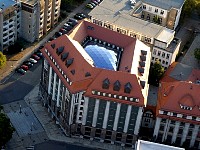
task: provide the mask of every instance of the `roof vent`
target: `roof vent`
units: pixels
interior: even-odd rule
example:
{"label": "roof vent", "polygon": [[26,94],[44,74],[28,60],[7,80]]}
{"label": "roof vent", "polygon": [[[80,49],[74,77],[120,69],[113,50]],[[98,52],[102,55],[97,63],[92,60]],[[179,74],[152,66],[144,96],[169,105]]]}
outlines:
{"label": "roof vent", "polygon": [[75,70],[74,69],[70,71],[72,74],[73,76],[75,74]]}
{"label": "roof vent", "polygon": [[125,84],[124,89],[124,93],[130,93],[132,88],[132,86],[130,82],[129,82]]}
{"label": "roof vent", "polygon": [[114,84],[113,90],[115,91],[119,91],[121,86],[120,82],[117,80]]}
{"label": "roof vent", "polygon": [[141,61],[143,62],[140,61],[139,63],[140,67],[145,67],[145,62]]}
{"label": "roof vent", "polygon": [[108,78],[107,78],[103,81],[102,88],[104,89],[108,89],[110,84],[110,82]]}
{"label": "roof vent", "polygon": [[51,47],[54,49],[55,48],[55,44],[51,44]]}
{"label": "roof vent", "polygon": [[74,58],[69,59],[67,60],[65,66],[66,64],[67,69],[73,62]]}
{"label": "roof vent", "polygon": [[91,76],[90,72],[86,72],[85,75],[85,77],[87,77]]}
{"label": "roof vent", "polygon": [[146,61],[146,56],[140,56],[140,57],[142,61]]}
{"label": "roof vent", "polygon": [[144,72],[144,68],[138,68],[138,70],[140,73],[141,74],[145,73]]}
{"label": "roof vent", "polygon": [[69,53],[68,52],[66,53],[61,54],[61,60],[64,61],[66,61],[64,60],[68,57]]}
{"label": "roof vent", "polygon": [[142,89],[144,89],[145,85],[146,82],[144,81],[140,81],[140,85],[142,86]]}
{"label": "roof vent", "polygon": [[147,55],[147,51],[141,50],[142,55]]}
{"label": "roof vent", "polygon": [[59,55],[63,52],[64,48],[64,46],[58,48],[57,49],[56,53]]}

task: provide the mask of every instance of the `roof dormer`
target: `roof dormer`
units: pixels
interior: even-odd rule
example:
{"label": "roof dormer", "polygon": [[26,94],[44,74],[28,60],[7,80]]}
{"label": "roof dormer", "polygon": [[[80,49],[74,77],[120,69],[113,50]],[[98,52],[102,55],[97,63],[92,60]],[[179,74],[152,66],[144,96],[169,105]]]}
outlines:
{"label": "roof dormer", "polygon": [[59,55],[63,52],[64,48],[64,46],[60,46],[62,47],[57,48],[56,53]]}
{"label": "roof dormer", "polygon": [[66,53],[61,54],[61,60],[64,61],[66,61],[64,60],[68,57],[69,53],[68,52]]}
{"label": "roof dormer", "polygon": [[130,93],[132,88],[132,86],[130,82],[129,82],[125,84],[124,89],[124,93]]}
{"label": "roof dormer", "polygon": [[67,69],[73,62],[74,58],[69,59],[67,60],[65,66],[66,64]]}
{"label": "roof dormer", "polygon": [[113,90],[115,91],[119,91],[121,86],[120,82],[118,80],[114,83]]}
{"label": "roof dormer", "polygon": [[110,82],[108,78],[107,78],[103,81],[102,88],[104,89],[108,89],[110,84]]}
{"label": "roof dormer", "polygon": [[181,109],[190,110],[192,110],[195,105],[194,101],[192,96],[188,94],[184,95],[179,101],[179,102]]}

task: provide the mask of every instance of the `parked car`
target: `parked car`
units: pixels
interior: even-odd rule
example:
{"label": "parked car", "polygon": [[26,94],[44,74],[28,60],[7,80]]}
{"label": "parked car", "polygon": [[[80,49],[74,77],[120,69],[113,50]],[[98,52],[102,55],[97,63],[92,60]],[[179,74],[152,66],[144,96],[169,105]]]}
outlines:
{"label": "parked car", "polygon": [[27,72],[21,68],[18,68],[14,71],[23,75]]}
{"label": "parked car", "polygon": [[90,4],[94,7],[92,8],[96,7],[96,4],[92,2],[87,3]]}
{"label": "parked car", "polygon": [[34,54],[41,58],[43,57],[42,52],[38,51],[37,51],[35,52],[34,53]]}
{"label": "parked car", "polygon": [[54,37],[50,37],[49,40],[50,41],[52,41],[57,38]]}
{"label": "parked car", "polygon": [[95,0],[91,0],[91,2],[97,5],[100,4]]}
{"label": "parked car", "polygon": [[95,7],[89,3],[85,5],[87,6],[86,7],[90,9],[93,9]]}
{"label": "parked car", "polygon": [[35,54],[34,54],[30,57],[38,61],[39,59],[40,61],[40,57]]}
{"label": "parked car", "polygon": [[26,65],[22,65],[19,67],[26,71],[30,68]]}
{"label": "parked car", "polygon": [[30,68],[34,66],[33,65],[32,63],[27,61],[28,62],[24,62],[22,63]]}
{"label": "parked car", "polygon": [[63,26],[63,27],[65,30],[69,31],[74,28],[71,26]]}
{"label": "parked car", "polygon": [[73,18],[69,18],[69,22],[72,22],[74,26],[75,25],[78,24],[78,20],[77,20]]}
{"label": "parked car", "polygon": [[45,47],[42,45],[38,48],[41,49]]}
{"label": "parked car", "polygon": [[55,35],[55,37],[59,37],[63,34],[60,32],[56,32]]}
{"label": "parked car", "polygon": [[33,58],[29,58],[29,61],[32,63],[36,64],[37,62],[38,61]]}
{"label": "parked car", "polygon": [[78,20],[82,20],[82,19],[86,18],[86,15],[82,13],[78,13],[73,17]]}

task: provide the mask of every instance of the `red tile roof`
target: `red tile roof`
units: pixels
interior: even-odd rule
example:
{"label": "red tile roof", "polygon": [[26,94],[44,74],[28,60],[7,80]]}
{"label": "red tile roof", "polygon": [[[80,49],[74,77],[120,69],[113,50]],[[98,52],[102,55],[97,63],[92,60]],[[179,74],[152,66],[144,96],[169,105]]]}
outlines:
{"label": "red tile roof", "polygon": [[[64,35],[51,42],[46,44],[42,52],[45,58],[53,68],[64,84],[69,89],[71,93],[75,93],[80,91],[84,91],[84,94],[89,97],[95,97],[101,99],[122,102],[120,103],[125,103],[138,106],[144,106],[144,98],[142,94],[142,89],[138,80],[135,74],[131,74],[124,71],[125,64],[133,68],[132,64],[134,52],[134,48],[136,43],[136,39],[132,38],[104,28],[95,25],[86,21],[82,21],[71,33],[70,36]],[[124,68],[119,71],[115,71],[98,68],[94,67],[91,62],[92,61],[88,62],[85,58],[87,58],[82,53],[83,48],[76,42],[75,43],[76,39],[80,44],[87,35],[89,35],[124,48],[123,57],[122,55],[121,61],[120,68]],[[139,99],[139,102],[135,102],[126,100],[123,100],[119,98],[106,97],[92,94],[94,90],[96,91],[108,93],[125,97],[131,98],[135,98]],[[103,82],[107,77],[110,81],[110,85],[109,89],[103,89],[102,86]],[[124,85],[129,82],[131,84],[132,88],[130,93],[124,93]],[[117,80],[121,83],[121,87],[119,91],[113,91],[113,85]],[[65,61],[61,61],[61,55],[65,53],[69,53]],[[60,55],[57,54],[57,48],[64,46],[64,49]],[[69,59],[74,59],[68,67],[65,64]],[[92,26],[95,32],[88,30],[87,26]],[[70,82],[69,84],[66,78],[65,79],[64,74],[69,78]],[[51,57],[47,55],[50,53]],[[61,69],[59,72],[59,68]]]}
{"label": "red tile roof", "polygon": [[[160,110],[178,113],[179,114],[184,114],[190,116],[196,116],[200,117],[200,94],[200,85],[185,81],[177,81],[175,82],[161,82],[161,86],[159,88],[158,95],[157,112],[157,116],[158,114],[159,109]],[[188,110],[181,108],[181,106],[179,105],[190,107],[192,107],[192,110]]]}

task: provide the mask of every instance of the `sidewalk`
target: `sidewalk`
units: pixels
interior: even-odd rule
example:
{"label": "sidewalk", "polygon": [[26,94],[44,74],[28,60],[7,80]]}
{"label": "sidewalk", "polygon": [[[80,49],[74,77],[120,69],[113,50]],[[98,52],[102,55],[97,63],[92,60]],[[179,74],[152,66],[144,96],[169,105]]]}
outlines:
{"label": "sidewalk", "polygon": [[20,53],[18,54],[23,56],[20,60],[8,61],[7,62],[6,66],[5,66],[1,69],[0,70],[0,85],[4,83],[14,72],[14,71],[20,64],[31,56],[34,52],[34,50],[38,49],[41,45],[44,45],[46,41],[48,41],[49,38],[54,36],[55,32],[59,31],[60,28],[66,23],[69,18],[73,17],[76,13],[81,12],[84,10],[85,6],[89,0],[88,0],[83,3],[83,4],[76,8],[73,12],[69,14],[67,18],[65,19],[60,23],[53,29],[52,30],[48,35],[45,35],[43,39],[37,43],[27,48]]}
{"label": "sidewalk", "polygon": [[[36,116],[46,132],[47,135],[50,140],[65,142],[69,143],[70,144],[81,145],[87,147],[95,148],[100,149],[119,150],[126,149],[123,147],[114,145],[103,143],[97,142],[79,138],[70,138],[65,136],[59,126],[55,123],[50,116],[50,115],[45,107],[43,107],[41,101],[38,100],[39,85],[38,85],[24,98],[29,107],[31,108],[35,115]],[[127,150],[132,148],[126,148]]]}

